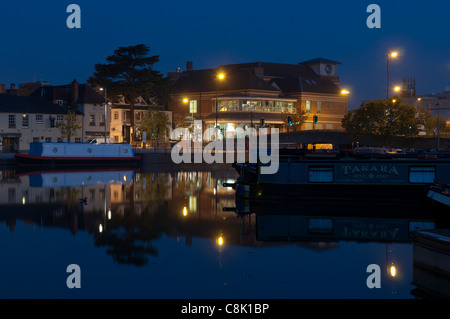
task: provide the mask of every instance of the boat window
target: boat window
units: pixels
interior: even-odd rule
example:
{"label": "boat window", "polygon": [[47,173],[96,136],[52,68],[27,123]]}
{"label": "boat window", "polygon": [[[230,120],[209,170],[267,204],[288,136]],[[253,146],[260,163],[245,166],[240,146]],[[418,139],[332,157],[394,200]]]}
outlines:
{"label": "boat window", "polygon": [[409,182],[412,183],[433,183],[435,179],[435,167],[433,166],[418,166],[416,167],[410,167],[409,170]]}
{"label": "boat window", "polygon": [[317,167],[311,166],[309,167],[308,176],[308,181],[311,182],[316,182],[329,183],[333,182],[333,167]]}
{"label": "boat window", "polygon": [[333,220],[328,218],[309,218],[308,223],[308,232],[310,233],[329,234],[333,233]]}

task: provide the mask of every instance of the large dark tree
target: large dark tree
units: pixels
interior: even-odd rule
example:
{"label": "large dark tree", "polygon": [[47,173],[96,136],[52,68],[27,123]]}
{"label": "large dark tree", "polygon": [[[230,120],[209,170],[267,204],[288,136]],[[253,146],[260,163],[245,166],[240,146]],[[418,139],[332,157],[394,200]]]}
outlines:
{"label": "large dark tree", "polygon": [[102,87],[107,89],[108,96],[115,97],[113,96],[121,95],[125,98],[125,102],[130,105],[130,125],[132,130],[127,137],[129,142],[132,143],[136,140],[136,131],[134,113],[134,107],[139,97],[145,98],[152,104],[158,104],[166,98],[167,94],[167,89],[168,81],[164,78],[160,72],[153,69],[153,65],[159,61],[159,55],[149,56],[150,48],[142,43],[134,46],[120,47],[114,51],[114,54],[106,58],[107,64],[95,64],[95,73],[87,81],[94,87]]}
{"label": "large dark tree", "polygon": [[345,129],[348,135],[356,139],[368,137],[373,137],[389,145],[391,138],[397,136],[405,136],[410,137],[418,135],[418,129],[419,125],[423,124],[423,120],[419,115],[415,107],[403,103],[397,96],[395,99],[383,100],[375,100],[369,101],[362,105],[357,109],[349,111],[342,120],[342,125]]}

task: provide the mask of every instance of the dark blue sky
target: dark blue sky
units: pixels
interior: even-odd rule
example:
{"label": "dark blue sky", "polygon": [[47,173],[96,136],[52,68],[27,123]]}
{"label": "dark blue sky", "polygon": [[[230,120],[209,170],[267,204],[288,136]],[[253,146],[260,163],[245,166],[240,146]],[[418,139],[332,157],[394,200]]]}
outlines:
{"label": "dark blue sky", "polygon": [[[0,13],[1,44],[0,55],[0,83],[22,83],[37,80],[44,80],[56,85],[68,83],[74,79],[84,83],[94,71],[94,63],[105,63],[105,57],[112,54],[117,47],[143,43],[150,46],[153,55],[160,55],[160,61],[154,67],[165,74],[179,67],[184,69],[186,60],[193,61],[196,69],[215,67],[222,64],[260,61],[265,62],[296,63],[318,57],[326,58],[342,62],[339,71],[342,86],[351,90],[350,109],[359,106],[361,100],[386,97],[386,52],[395,48],[403,54],[391,64],[390,80],[392,84],[401,82],[404,77],[416,77],[417,94],[450,90],[450,1],[444,0],[416,1],[399,0],[385,1],[378,0],[364,1],[349,0],[343,1],[283,1],[242,0],[210,1],[78,0],[63,1],[42,0],[37,1],[3,1]],[[66,8],[71,2],[81,6],[81,29],[68,29]],[[371,2],[381,6],[381,29],[368,29],[366,8]]]}

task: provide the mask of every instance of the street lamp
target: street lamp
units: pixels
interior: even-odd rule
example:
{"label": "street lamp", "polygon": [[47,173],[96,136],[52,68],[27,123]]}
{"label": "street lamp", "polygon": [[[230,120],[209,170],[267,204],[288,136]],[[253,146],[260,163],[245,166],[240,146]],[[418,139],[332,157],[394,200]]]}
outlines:
{"label": "street lamp", "polygon": [[350,92],[348,91],[350,90],[344,89],[341,90],[341,95],[345,96],[346,97],[345,102],[345,112],[347,112],[348,106],[348,96]]}
{"label": "street lamp", "polygon": [[105,98],[104,115],[104,123],[105,127],[104,132],[104,139],[105,137],[104,143],[107,143],[107,129],[106,125],[107,113],[107,89],[105,88],[100,88],[100,90],[105,92],[104,96]]}
{"label": "street lamp", "polygon": [[[191,109],[191,113],[192,129],[194,126],[194,122],[193,113],[193,109],[189,104],[189,108]],[[183,101],[184,104],[188,104],[189,103],[189,99],[188,98],[184,98]]]}
{"label": "street lamp", "polygon": [[397,58],[398,54],[398,52],[394,51],[387,54],[387,80],[386,95],[386,99],[390,98],[389,97],[389,63],[390,57],[393,58]]}
{"label": "street lamp", "polygon": [[216,121],[215,126],[217,129],[218,121],[218,85],[219,81],[222,81],[225,77],[224,73],[220,73],[217,75],[216,88]]}

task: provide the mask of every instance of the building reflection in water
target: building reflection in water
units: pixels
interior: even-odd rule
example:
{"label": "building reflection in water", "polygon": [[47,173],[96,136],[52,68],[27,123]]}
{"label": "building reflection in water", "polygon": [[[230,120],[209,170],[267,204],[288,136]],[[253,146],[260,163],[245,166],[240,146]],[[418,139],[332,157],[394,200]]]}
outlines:
{"label": "building reflection in water", "polygon": [[193,238],[205,238],[215,243],[219,253],[228,245],[241,245],[257,247],[292,244],[319,250],[332,249],[338,246],[340,241],[376,241],[386,244],[386,272],[392,279],[401,276],[401,270],[392,250],[392,243],[411,241],[412,233],[417,229],[434,228],[433,220],[423,214],[420,208],[402,203],[390,208],[375,205],[361,206],[325,201],[306,201],[293,203],[236,201],[235,190],[223,183],[233,183],[237,176],[236,171],[232,168],[206,171],[177,171],[143,172],[133,170],[66,172],[56,171],[18,174],[13,171],[2,171],[0,190],[1,220],[6,222],[13,232],[17,219],[43,226],[66,228],[74,234],[82,230],[92,235],[96,246],[101,247],[118,263],[142,266],[149,262],[149,258],[159,255],[158,249],[153,245],[154,241],[164,236],[184,239],[186,245],[193,245]]}

